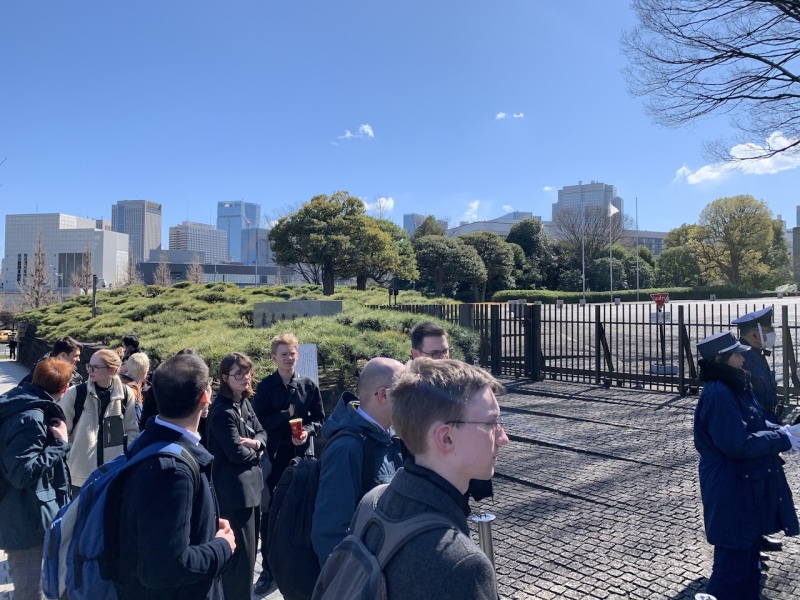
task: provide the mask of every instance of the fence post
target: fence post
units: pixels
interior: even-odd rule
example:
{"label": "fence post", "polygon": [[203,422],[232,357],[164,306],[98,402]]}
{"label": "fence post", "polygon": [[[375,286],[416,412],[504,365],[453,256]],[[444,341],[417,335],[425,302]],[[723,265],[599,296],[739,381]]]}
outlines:
{"label": "fence post", "polygon": [[602,335],[601,328],[601,309],[600,305],[596,305],[595,308],[595,374],[596,384],[600,386],[601,380],[601,362],[602,358],[601,353],[601,339]]}
{"label": "fence post", "polygon": [[684,354],[683,350],[686,344],[684,326],[684,305],[678,305],[678,323],[679,327],[678,334],[679,339],[678,342],[679,353],[678,376],[679,394],[684,397],[687,394],[688,388],[685,381],[685,375]]}
{"label": "fence post", "polygon": [[782,354],[783,380],[784,384],[783,395],[783,406],[784,410],[788,410],[790,398],[790,384],[791,378],[788,358],[790,349],[788,346],[792,340],[789,334],[788,319],[788,306],[784,304],[781,308],[782,324],[781,322],[783,351]]}
{"label": "fence post", "polygon": [[491,359],[491,374],[499,377],[501,369],[501,329],[502,325],[500,319],[500,306],[492,303],[490,313],[490,337]]}
{"label": "fence post", "polygon": [[537,303],[532,306],[526,307],[527,317],[526,322],[530,324],[528,335],[526,337],[526,354],[529,354],[531,367],[530,374],[532,381],[537,382],[542,380],[543,355],[542,352],[542,303]]}
{"label": "fence post", "polygon": [[459,325],[464,328],[475,329],[474,314],[475,308],[475,304],[461,304],[459,307]]}

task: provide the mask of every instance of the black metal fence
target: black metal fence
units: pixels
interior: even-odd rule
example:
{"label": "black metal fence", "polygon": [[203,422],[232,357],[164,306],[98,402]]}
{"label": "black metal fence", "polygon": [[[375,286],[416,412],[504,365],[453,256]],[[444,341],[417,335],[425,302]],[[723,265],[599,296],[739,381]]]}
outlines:
{"label": "black metal fence", "polygon": [[[591,304],[538,304],[494,303],[447,305],[404,305],[372,307],[429,315],[476,330],[480,336],[479,364],[491,370],[494,375],[540,380],[545,378],[677,392],[683,395],[696,391],[700,386],[696,363],[696,342],[722,330],[736,330],[729,323],[739,316],[763,307],[767,304],[710,301],[667,304],[660,310],[652,303]],[[798,331],[798,301],[793,299],[776,303],[773,321],[781,342],[770,355],[783,403],[787,407],[800,388],[797,375]]]}

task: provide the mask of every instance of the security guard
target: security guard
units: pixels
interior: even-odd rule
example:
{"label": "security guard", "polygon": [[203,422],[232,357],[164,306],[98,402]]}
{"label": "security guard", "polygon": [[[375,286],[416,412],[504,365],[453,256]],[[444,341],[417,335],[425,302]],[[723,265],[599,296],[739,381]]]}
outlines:
{"label": "security guard", "polygon": [[[778,400],[775,377],[775,373],[770,367],[767,358],[775,344],[776,336],[772,323],[773,307],[769,306],[734,319],[731,323],[739,327],[739,341],[751,348],[742,354],[745,362],[743,368],[750,373],[752,389],[755,396],[764,413],[765,420],[780,425],[781,421],[776,413],[778,409]],[[779,551],[782,547],[781,540],[773,537],[763,536],[762,541],[762,551]],[[762,562],[768,555],[762,554]],[[766,570],[767,566],[762,563],[762,569]]]}

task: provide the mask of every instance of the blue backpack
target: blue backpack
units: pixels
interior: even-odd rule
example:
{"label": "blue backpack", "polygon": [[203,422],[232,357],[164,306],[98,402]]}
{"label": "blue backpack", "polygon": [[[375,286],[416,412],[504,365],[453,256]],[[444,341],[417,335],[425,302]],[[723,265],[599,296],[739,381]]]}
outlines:
{"label": "blue backpack", "polygon": [[[55,519],[46,533],[44,542],[42,583],[45,596],[49,599],[54,600],[65,597],[71,600],[116,600],[118,596],[115,579],[119,548],[113,544],[119,538],[107,532],[107,524],[118,522],[119,496],[109,491],[118,486],[118,478],[130,468],[148,458],[158,454],[172,456],[188,465],[192,471],[196,494],[200,483],[199,467],[194,457],[178,443],[156,442],[147,446],[132,457],[127,454],[123,454],[95,470],[81,489],[80,494],[60,509]],[[106,502],[113,498],[115,503]]]}

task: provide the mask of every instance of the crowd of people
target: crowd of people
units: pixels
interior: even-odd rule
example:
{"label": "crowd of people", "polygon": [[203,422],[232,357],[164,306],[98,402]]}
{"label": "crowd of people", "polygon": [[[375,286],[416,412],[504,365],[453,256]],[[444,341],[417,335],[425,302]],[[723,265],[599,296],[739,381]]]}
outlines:
{"label": "crowd of people", "polygon": [[[94,470],[122,454],[133,456],[155,441],[177,442],[193,457],[191,463],[157,454],[138,463],[124,480],[119,516],[120,571],[115,578],[121,598],[218,598],[245,600],[272,587],[268,555],[287,541],[270,534],[270,508],[276,488],[295,461],[316,453],[320,459],[318,487],[308,541],[317,557],[307,573],[324,573],[329,558],[343,548],[361,499],[376,486],[385,485],[374,508],[394,522],[429,513],[443,516],[450,525],[427,530],[405,542],[382,569],[386,598],[498,598],[492,562],[470,540],[468,499],[491,495],[491,479],[501,447],[508,443],[496,397],[504,388],[487,372],[451,358],[446,330],[428,321],[412,329],[408,363],[377,356],[364,364],[355,393],[345,391],[327,421],[318,385],[296,371],[299,340],[289,332],[272,339],[269,352],[277,369],[254,386],[252,360],[237,351],[224,356],[213,378],[201,355],[187,347],[153,370],[136,336],[126,336],[118,349],[102,348],[88,356],[86,382],[78,372],[83,346],[71,337],[60,338],[17,387],[0,397],[0,514],[15,516],[0,521],[0,547],[6,551],[16,600],[42,599],[41,576],[43,538],[57,511],[79,492]],[[760,573],[768,567],[768,553],[781,550],[781,540],[771,534],[799,535],[800,528],[780,453],[800,451],[800,426],[782,425],[774,377],[766,358],[775,342],[771,307],[735,319],[740,338],[723,331],[697,342],[702,390],[694,413],[694,442],[699,455],[699,477],[707,539],[715,550],[707,591],[719,600],[754,600],[760,597]],[[379,528],[366,526],[361,542],[377,555],[384,537]],[[263,571],[254,583],[254,567],[260,542]],[[328,440],[324,452],[314,450]]]}
{"label": "crowd of people", "polygon": [[[409,363],[378,357],[365,363],[355,393],[345,392],[326,422],[321,392],[313,380],[296,372],[299,340],[290,333],[275,336],[269,349],[277,370],[254,385],[252,360],[237,351],[224,356],[213,378],[205,361],[193,349],[184,349],[149,373],[150,363],[136,336],[125,336],[121,347],[94,350],[86,361],[87,382],[77,373],[84,347],[71,337],[61,338],[20,384],[0,398],[0,512],[21,518],[0,520],[0,547],[6,551],[16,600],[42,599],[41,575],[43,538],[57,511],[91,482],[92,472],[125,452],[129,459],[156,441],[178,442],[192,458],[187,461],[159,454],[134,463],[122,483],[116,535],[121,565],[114,578],[121,598],[250,599],[252,592],[265,593],[274,585],[266,554],[273,545],[280,551],[283,539],[269,539],[269,510],[274,490],[293,461],[316,453],[321,465],[311,538],[316,557],[308,572],[317,573],[344,537],[361,498],[374,486],[389,484],[377,506],[394,519],[429,512],[445,514],[450,524],[414,537],[385,570],[387,597],[443,597],[498,598],[492,562],[471,542],[467,520],[471,488],[488,490],[499,450],[507,442],[495,394],[503,389],[494,378],[478,368],[450,359],[447,335],[442,327],[428,321],[413,328]],[[260,541],[263,571],[254,583],[254,569]],[[365,539],[378,551],[381,542],[370,529]],[[333,441],[320,453],[325,440]]]}

